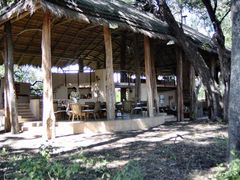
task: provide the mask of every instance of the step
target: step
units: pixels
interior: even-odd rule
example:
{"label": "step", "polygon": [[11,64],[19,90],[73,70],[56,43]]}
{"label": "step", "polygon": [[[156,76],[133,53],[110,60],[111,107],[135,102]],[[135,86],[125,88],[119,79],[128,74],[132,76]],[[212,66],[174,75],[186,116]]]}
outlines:
{"label": "step", "polygon": [[23,112],[25,112],[30,111],[30,112],[32,111],[28,108],[18,108],[18,111]]}
{"label": "step", "polygon": [[34,121],[36,121],[36,118],[32,117],[34,118],[24,118],[22,117],[20,121],[22,123]]}
{"label": "step", "polygon": [[28,106],[29,108],[29,103],[17,103],[17,106]]}
{"label": "step", "polygon": [[172,115],[167,115],[165,118],[165,122],[168,122],[177,121],[177,120],[176,116]]}
{"label": "step", "polygon": [[21,130],[24,131],[33,131],[35,132],[40,130],[41,133],[42,129],[42,121],[38,121],[35,120],[31,121],[26,121],[21,123]]}
{"label": "step", "polygon": [[21,119],[34,119],[36,118],[32,115],[27,116],[23,116],[19,115],[23,118]]}
{"label": "step", "polygon": [[18,111],[19,110],[30,109],[30,107],[28,106],[24,107],[26,106],[17,106]]}
{"label": "step", "polygon": [[27,116],[32,115],[33,116],[32,112],[31,111],[27,112],[28,111],[23,112],[19,112],[18,110],[18,114],[22,116]]}

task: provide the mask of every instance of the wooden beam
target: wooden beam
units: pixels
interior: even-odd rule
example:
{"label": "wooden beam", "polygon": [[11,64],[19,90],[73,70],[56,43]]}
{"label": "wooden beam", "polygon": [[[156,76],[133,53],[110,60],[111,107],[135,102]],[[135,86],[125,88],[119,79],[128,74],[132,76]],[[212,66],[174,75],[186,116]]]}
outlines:
{"label": "wooden beam", "polygon": [[5,33],[4,39],[5,59],[5,78],[6,92],[6,96],[7,106],[9,109],[7,116],[9,115],[10,120],[11,124],[11,131],[14,135],[15,134],[19,133],[18,114],[16,106],[17,106],[16,97],[16,95],[14,83],[14,75],[13,64],[14,66],[13,59],[13,44],[12,33],[12,29],[10,21],[9,21],[5,23],[4,28],[4,35]]}
{"label": "wooden beam", "polygon": [[184,114],[183,107],[184,109],[183,105],[184,107],[183,100],[183,57],[182,50],[177,47],[176,48],[177,67],[177,120],[180,121],[184,120]]}
{"label": "wooden beam", "polygon": [[[25,49],[21,51],[23,52],[27,52],[31,46],[33,44],[29,43],[25,48]],[[30,42],[32,42],[33,41],[35,37],[40,31],[36,31],[32,36]],[[23,54],[22,57],[21,55],[17,61],[19,64],[20,64],[23,59],[23,56],[22,58]],[[40,25],[39,29],[41,27]]]}
{"label": "wooden beam", "polygon": [[[60,37],[59,38],[55,43],[52,48],[53,53],[54,52],[56,48],[59,44],[60,42],[61,44],[61,40],[65,37],[63,36],[68,32],[69,28],[68,26],[66,26],[63,33],[59,35]],[[69,25],[70,26],[71,26],[71,21]],[[68,47],[69,49],[69,46]]]}
{"label": "wooden beam", "polygon": [[[86,46],[88,47],[86,47],[81,51],[83,52],[78,52],[77,50],[73,57],[79,58],[80,56],[80,55],[84,54],[84,51],[90,51],[85,55],[84,55],[83,59],[88,56],[89,53],[90,55],[91,51],[92,50],[99,46],[100,43],[102,43],[102,39],[101,39],[95,43],[95,45],[92,49],[88,49],[96,40],[98,36],[98,34],[94,39],[93,41],[89,42],[90,43]],[[85,43],[84,41],[83,44]]]}
{"label": "wooden beam", "polygon": [[55,118],[53,104],[53,95],[52,84],[51,63],[51,28],[50,24],[51,20],[51,17],[49,12],[45,12],[44,15],[43,19],[42,34],[42,46],[41,44],[42,52],[42,61],[43,81],[43,114],[42,118],[43,122],[43,137],[46,141],[46,139],[51,139],[55,138]]}
{"label": "wooden beam", "polygon": [[106,97],[107,115],[107,119],[109,120],[113,120],[115,117],[115,89],[113,77],[113,60],[112,45],[111,32],[108,26],[106,24],[103,28],[104,36],[105,47],[106,57]]}
{"label": "wooden beam", "polygon": [[152,88],[151,77],[152,73],[151,64],[151,56],[150,45],[150,41],[149,37],[145,36],[144,37],[144,52],[145,68],[146,81],[147,89],[148,105],[148,109],[149,117],[153,117],[154,116],[153,109],[153,100],[152,102],[153,97]]}
{"label": "wooden beam", "polygon": [[[68,37],[71,38],[71,42],[68,46],[64,51],[62,54],[62,55],[66,52],[67,52],[70,47],[71,49],[71,47],[75,42],[79,40],[78,37],[80,34],[82,32],[86,30],[88,30],[96,27],[97,25],[88,26],[88,25],[82,29],[78,31],[77,32],[74,36]],[[53,53],[55,50],[55,49],[60,42],[61,44],[61,42],[59,39],[58,43],[56,43],[53,49]],[[78,48],[73,51],[77,52],[74,54],[80,53],[77,51],[81,48],[77,47]],[[66,31],[62,34],[61,39],[63,38],[67,31]],[[85,38],[85,41],[81,43],[84,44],[87,40],[89,38]],[[75,56],[76,55],[72,56],[75,57]],[[81,51],[80,54],[82,53]],[[99,36],[98,34],[97,36]],[[90,42],[89,44],[91,44]]]}

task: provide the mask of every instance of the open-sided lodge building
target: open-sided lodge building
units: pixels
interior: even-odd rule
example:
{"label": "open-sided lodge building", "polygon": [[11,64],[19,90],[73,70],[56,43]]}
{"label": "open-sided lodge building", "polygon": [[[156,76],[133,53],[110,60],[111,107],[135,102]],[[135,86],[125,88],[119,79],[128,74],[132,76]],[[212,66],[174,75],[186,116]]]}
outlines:
{"label": "open-sided lodge building", "polygon": [[[92,87],[98,83],[103,94],[100,100],[106,102],[107,115],[107,119],[111,120],[115,119],[116,114],[115,107],[115,86],[121,89],[121,100],[127,99],[126,92],[133,92],[132,100],[137,102],[142,101],[147,101],[148,116],[152,117],[160,110],[159,106],[168,106],[173,100],[177,108],[177,116],[180,121],[183,117],[184,113],[184,105],[190,109],[194,90],[195,73],[193,68],[185,58],[184,54],[178,46],[173,34],[169,30],[168,25],[149,13],[141,11],[118,0],[21,0],[4,7],[0,12],[0,36],[1,42],[0,47],[2,54],[0,57],[0,63],[7,65],[7,59],[6,52],[13,53],[13,63],[20,65],[28,64],[42,67],[44,73],[43,82],[44,87],[43,98],[43,113],[49,114],[41,117],[46,120],[53,110],[53,98],[66,98],[68,89],[70,83],[82,88],[87,88],[83,85],[90,79],[90,93],[98,93]],[[212,75],[216,78],[217,68],[217,58],[216,49],[210,39],[190,28],[183,25],[184,30],[189,39],[198,45],[200,51],[206,62],[212,70]],[[73,64],[79,64],[79,71],[75,78],[74,82],[71,82],[72,78],[65,78],[72,75],[51,75],[51,67],[65,67]],[[85,65],[94,70],[91,74],[86,77],[82,72]],[[119,81],[114,82],[114,72],[121,74]],[[65,96],[57,95],[62,87],[65,87]],[[6,50],[10,42],[13,46],[12,52]],[[5,38],[10,31],[12,38]],[[168,79],[159,79],[159,77],[168,77]],[[128,77],[135,75],[134,80]],[[20,92],[18,100],[22,100]],[[7,32],[8,26],[12,29]],[[145,79],[141,79],[140,76],[145,76]],[[166,102],[161,102],[164,98]]]}

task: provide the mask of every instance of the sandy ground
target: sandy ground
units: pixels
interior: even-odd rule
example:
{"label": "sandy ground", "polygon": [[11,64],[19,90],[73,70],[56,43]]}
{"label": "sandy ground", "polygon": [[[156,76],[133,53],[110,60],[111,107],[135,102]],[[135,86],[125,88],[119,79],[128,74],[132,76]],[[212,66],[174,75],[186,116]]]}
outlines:
{"label": "sandy ground", "polygon": [[69,154],[82,150],[88,153],[105,157],[109,162],[108,167],[117,169],[121,167],[131,160],[137,160],[146,179],[208,179],[215,172],[214,168],[226,161],[226,147],[227,129],[226,125],[216,124],[212,124],[201,122],[174,122],[163,125],[144,131],[137,131],[113,133],[101,134],[84,134],[59,136],[55,140],[47,142],[42,140],[39,129],[14,135],[7,133],[0,134],[0,148],[5,147],[11,149],[11,153],[18,153],[32,151],[37,151],[42,144],[47,145],[51,145],[54,149],[54,153]]}

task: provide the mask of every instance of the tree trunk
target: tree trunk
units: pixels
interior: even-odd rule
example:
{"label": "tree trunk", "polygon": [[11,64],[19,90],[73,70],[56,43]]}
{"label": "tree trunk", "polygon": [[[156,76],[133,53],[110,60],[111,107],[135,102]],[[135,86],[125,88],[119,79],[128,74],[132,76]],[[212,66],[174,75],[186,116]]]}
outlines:
{"label": "tree trunk", "polygon": [[115,117],[115,89],[113,77],[113,60],[112,49],[112,45],[111,32],[108,26],[104,26],[104,37],[106,56],[106,80],[107,78],[106,85],[106,96],[107,114],[107,119],[109,120],[113,120]]}
{"label": "tree trunk", "polygon": [[183,121],[184,119],[184,111],[183,92],[183,53],[181,49],[177,47],[176,46],[176,50],[177,70],[177,120],[179,121]]}
{"label": "tree trunk", "polygon": [[159,100],[157,88],[156,76],[155,61],[155,57],[154,53],[155,51],[155,47],[151,41],[150,40],[151,54],[151,65],[152,71],[151,69],[152,73],[151,77],[152,85],[153,97],[153,101],[155,109],[155,112],[158,114],[159,113],[159,109],[160,105]]}
{"label": "tree trunk", "polygon": [[218,119],[219,115],[219,114],[218,110],[220,106],[220,102],[218,101],[218,97],[220,94],[219,90],[216,86],[215,82],[212,77],[210,73],[210,71],[207,65],[201,55],[198,51],[198,49],[195,44],[191,41],[187,39],[183,31],[175,20],[169,8],[164,0],[162,2],[162,6],[164,14],[165,19],[171,29],[170,32],[172,32],[174,37],[177,39],[178,43],[183,50],[185,54],[186,58],[193,66],[195,70],[200,76],[204,85],[205,86],[209,96],[209,99],[211,103],[211,107],[213,110],[213,114],[212,118],[213,120]]}
{"label": "tree trunk", "polygon": [[52,83],[51,62],[51,25],[50,18],[51,20],[50,14],[49,12],[45,12],[44,14],[42,30],[42,61],[43,81],[43,139],[47,140],[56,138],[55,137],[55,118],[53,104],[53,96]]}
{"label": "tree trunk", "polygon": [[231,63],[230,58],[227,57],[227,54],[225,46],[225,39],[221,26],[221,21],[218,20],[216,16],[216,12],[212,6],[211,1],[207,0],[202,0],[202,1],[206,8],[208,12],[209,16],[211,20],[215,31],[214,38],[214,42],[217,47],[218,56],[220,64],[221,74],[221,80],[224,86],[223,101],[223,115],[224,121],[228,122],[228,109],[229,93],[230,73],[230,69]]}
{"label": "tree trunk", "polygon": [[[8,97],[7,92],[8,94],[8,87],[7,72],[7,57],[4,57],[5,74],[4,77],[5,75],[4,82],[4,106],[5,122],[5,132],[10,132],[11,130],[11,126],[10,115],[8,101]],[[6,53],[6,47],[5,49],[5,55]]]}
{"label": "tree trunk", "polygon": [[231,74],[229,100],[228,119],[229,117],[229,131],[228,129],[229,137],[229,156],[231,161],[235,158],[231,152],[235,152],[235,153],[239,158],[240,154],[240,113],[239,109],[240,105],[240,97],[239,95],[240,83],[239,79],[240,75],[240,50],[239,52],[240,46],[240,34],[239,32],[240,26],[239,22],[240,18],[240,2],[237,0],[233,0],[232,3],[232,48],[231,59],[232,63],[231,68]]}
{"label": "tree trunk", "polygon": [[193,67],[192,66],[191,64],[190,66],[190,74],[189,72],[190,80],[190,100],[191,98],[190,105],[190,119],[192,120],[196,120],[197,110],[197,103],[196,105],[197,101],[196,91],[195,80],[195,71]]}
{"label": "tree trunk", "polygon": [[4,104],[8,105],[7,106],[6,109],[6,113],[7,123],[9,123],[8,118],[8,109],[9,111],[9,116],[11,124],[11,132],[14,134],[20,133],[19,132],[18,115],[16,105],[16,94],[14,84],[14,78],[13,73],[14,75],[13,66],[13,46],[12,35],[11,24],[9,21],[5,23],[4,30],[5,35],[4,38],[5,44],[4,42],[5,54],[5,63],[6,61],[5,68],[5,74],[6,74],[5,78],[6,84],[5,82],[6,88],[6,98],[8,98],[4,100],[8,102]]}
{"label": "tree trunk", "polygon": [[145,67],[146,83],[147,89],[148,105],[148,111],[149,117],[153,117],[154,116],[153,111],[153,100],[152,85],[152,81],[151,77],[152,73],[151,64],[151,57],[150,42],[149,37],[145,36],[144,37],[144,53]]}

